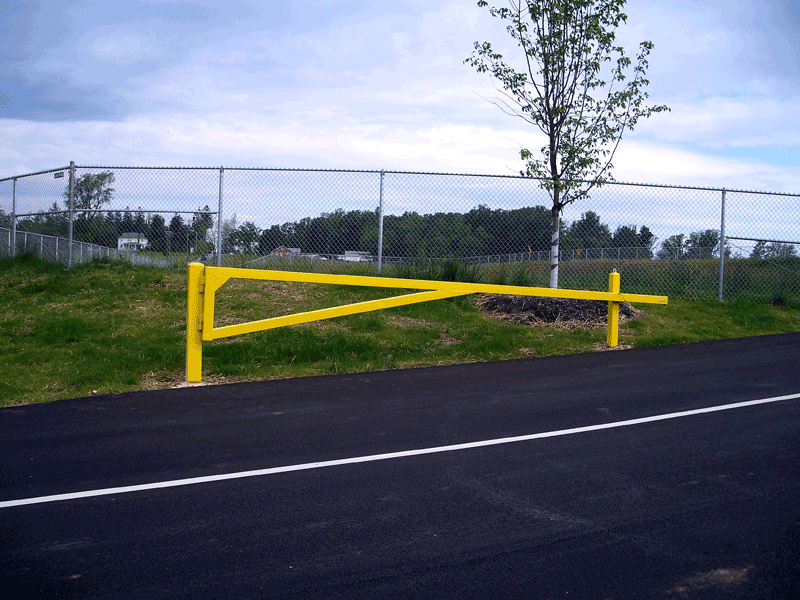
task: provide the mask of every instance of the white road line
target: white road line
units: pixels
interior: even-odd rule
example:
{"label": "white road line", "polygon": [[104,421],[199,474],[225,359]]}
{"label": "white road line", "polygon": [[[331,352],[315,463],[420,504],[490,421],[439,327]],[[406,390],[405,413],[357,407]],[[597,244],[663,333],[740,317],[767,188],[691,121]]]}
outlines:
{"label": "white road line", "polygon": [[182,486],[313,469],[439,453],[527,441],[623,427],[747,407],[796,399],[800,398],[799,394],[794,394],[722,405],[603,424],[517,436],[420,449],[277,467],[232,473],[182,479],[136,485],[108,488],[6,501],[0,502],[0,508],[6,508],[34,504],[118,494]]}

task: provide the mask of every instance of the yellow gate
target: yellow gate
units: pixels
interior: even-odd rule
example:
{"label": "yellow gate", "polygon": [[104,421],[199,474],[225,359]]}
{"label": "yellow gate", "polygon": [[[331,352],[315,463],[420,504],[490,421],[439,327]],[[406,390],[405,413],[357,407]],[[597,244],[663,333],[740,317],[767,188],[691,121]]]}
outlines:
{"label": "yellow gate", "polygon": [[[188,382],[200,382],[202,375],[202,342],[263,330],[387,308],[476,293],[483,293],[608,301],[607,345],[612,348],[618,344],[619,302],[647,303],[667,305],[667,296],[658,296],[620,293],[620,275],[614,270],[609,276],[609,291],[605,292],[484,284],[312,273],[214,267],[206,266],[200,263],[190,263],[188,278],[187,315],[186,377]],[[368,301],[222,327],[214,327],[215,293],[228,279],[244,279],[312,283],[421,290],[425,291],[377,300]]]}

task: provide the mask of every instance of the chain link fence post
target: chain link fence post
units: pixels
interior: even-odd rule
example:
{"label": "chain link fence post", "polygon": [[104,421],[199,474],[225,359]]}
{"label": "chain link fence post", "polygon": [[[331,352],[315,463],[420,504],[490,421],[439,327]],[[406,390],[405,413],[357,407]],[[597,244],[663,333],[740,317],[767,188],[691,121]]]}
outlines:
{"label": "chain link fence post", "polygon": [[219,174],[219,195],[217,225],[216,259],[216,266],[221,267],[222,243],[222,234],[223,212],[223,183],[224,167],[220,167]]}
{"label": "chain link fence post", "polygon": [[381,170],[380,175],[380,187],[378,225],[378,274],[381,274],[382,270],[383,242],[383,198],[384,170]]}
{"label": "chain link fence post", "polygon": [[70,161],[69,174],[68,208],[68,245],[67,268],[72,266],[73,253],[74,215],[75,172],[75,165],[74,161]]}
{"label": "chain link fence post", "polygon": [[725,209],[726,191],[724,187],[721,192],[721,216],[720,239],[720,250],[719,273],[719,284],[718,301],[723,303],[724,289],[725,254],[725,248],[726,244],[725,239]]}
{"label": "chain link fence post", "polygon": [[14,177],[12,187],[12,228],[10,244],[10,255],[13,259],[16,255],[17,221],[16,214],[16,179]]}

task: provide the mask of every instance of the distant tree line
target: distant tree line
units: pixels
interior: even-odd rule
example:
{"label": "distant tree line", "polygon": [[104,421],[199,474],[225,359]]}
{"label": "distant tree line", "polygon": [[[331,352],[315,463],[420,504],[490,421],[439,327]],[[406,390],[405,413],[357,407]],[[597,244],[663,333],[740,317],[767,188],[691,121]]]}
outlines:
{"label": "distant tree line", "polygon": [[[720,254],[721,236],[719,230],[707,229],[708,230],[694,232],[686,236],[682,234],[670,236],[663,241],[656,255],[657,258],[667,260],[686,260],[719,258]],[[792,244],[777,242],[767,242],[762,240],[757,242],[753,248],[748,258],[761,260],[792,257],[797,256],[796,249]],[[724,251],[726,258],[732,256],[731,246],[726,242]],[[740,253],[737,253],[736,258],[747,258]]]}
{"label": "distant tree line", "polygon": [[[685,260],[718,258],[720,250],[720,231],[713,229],[690,233],[688,237],[683,234],[674,235],[665,239],[656,255],[657,258],[667,260]],[[726,257],[730,256],[730,248],[726,246]]]}
{"label": "distant tree line", "polygon": [[[466,213],[441,213],[423,214],[408,212],[401,215],[384,215],[382,255],[410,258],[438,258],[520,253],[532,251],[548,251],[550,246],[551,211],[543,206],[506,210],[480,205]],[[238,226],[235,217],[224,222],[222,236],[223,252],[249,252],[266,255],[279,246],[299,248],[304,252],[325,255],[340,255],[349,250],[359,250],[377,254],[379,215],[377,211],[346,211],[341,210],[274,226],[261,231],[250,221]],[[646,226],[620,226],[613,233],[595,212],[588,211],[577,221],[562,224],[562,249],[601,248],[643,248],[639,256],[651,258],[656,238]]]}

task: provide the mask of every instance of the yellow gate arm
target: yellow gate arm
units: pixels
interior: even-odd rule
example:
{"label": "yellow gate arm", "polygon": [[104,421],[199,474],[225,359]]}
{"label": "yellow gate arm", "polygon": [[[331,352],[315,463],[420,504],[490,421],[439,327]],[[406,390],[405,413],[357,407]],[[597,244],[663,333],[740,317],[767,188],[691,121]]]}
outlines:
{"label": "yellow gate arm", "polygon": [[[187,296],[187,381],[201,381],[202,341],[206,341],[290,325],[428,301],[476,293],[568,298],[608,301],[609,311],[607,344],[617,346],[619,303],[624,301],[667,305],[668,297],[620,293],[620,278],[616,270],[609,275],[609,291],[605,292],[483,284],[313,273],[211,267],[198,263],[190,263]],[[330,284],[385,288],[427,290],[421,292],[323,309],[222,327],[214,327],[215,292],[231,278],[258,280]]]}

